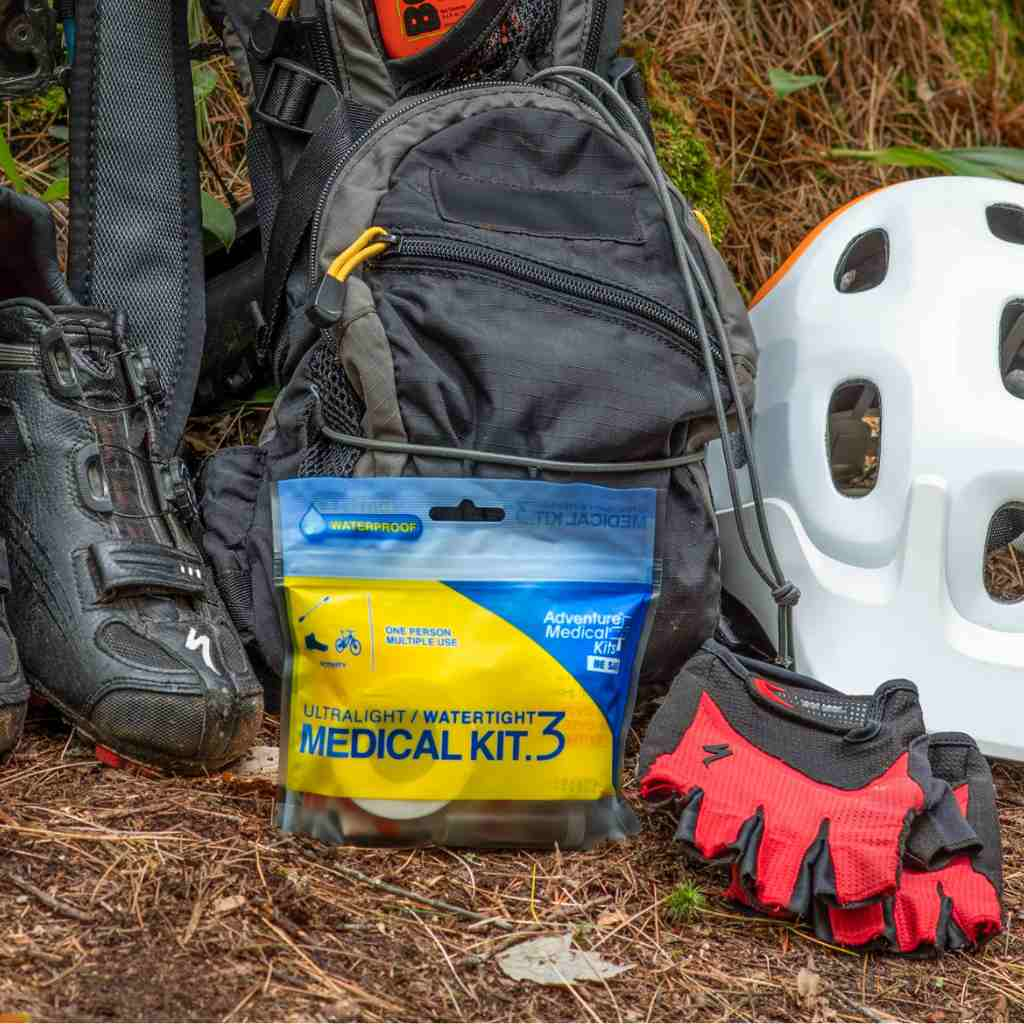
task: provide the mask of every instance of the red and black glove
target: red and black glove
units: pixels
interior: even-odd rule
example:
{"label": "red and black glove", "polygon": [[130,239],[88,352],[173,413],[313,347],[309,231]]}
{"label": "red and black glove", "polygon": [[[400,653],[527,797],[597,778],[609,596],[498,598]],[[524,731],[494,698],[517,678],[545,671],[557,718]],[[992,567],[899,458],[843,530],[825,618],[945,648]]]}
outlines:
{"label": "red and black glove", "polygon": [[[908,827],[921,814],[949,799],[949,785],[932,775],[916,686],[902,679],[885,683],[871,696],[846,696],[808,679],[778,672],[771,680],[754,674],[726,650],[710,642],[684,667],[650,725],[640,755],[641,794],[649,801],[672,803],[681,811],[676,836],[701,861],[734,864],[736,881],[759,909],[811,917],[817,905],[856,907],[896,894]],[[963,818],[947,821],[953,833],[941,837],[942,849],[964,849],[978,840]]]}
{"label": "red and black glove", "polygon": [[882,903],[857,909],[825,908],[815,917],[818,936],[846,946],[868,946],[898,953],[938,953],[975,947],[1002,930],[1002,851],[991,770],[971,737],[956,732],[929,736],[929,758],[933,774],[953,787],[953,813],[963,815],[981,842],[953,856],[944,866],[928,870],[950,829],[935,817],[948,812],[948,803],[915,821],[908,840],[903,872],[896,894]]}

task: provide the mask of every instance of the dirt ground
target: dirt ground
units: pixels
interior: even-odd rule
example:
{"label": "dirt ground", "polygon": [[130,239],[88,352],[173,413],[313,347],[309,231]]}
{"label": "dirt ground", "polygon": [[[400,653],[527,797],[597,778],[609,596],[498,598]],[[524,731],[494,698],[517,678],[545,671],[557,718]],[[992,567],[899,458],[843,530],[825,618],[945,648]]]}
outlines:
{"label": "dirt ground", "polygon": [[[220,776],[193,781],[108,768],[69,741],[67,728],[37,707],[15,756],[0,772],[0,1021],[43,1020],[687,1021],[694,1020],[1021,1020],[1024,1005],[1024,767],[995,766],[1006,857],[1008,931],[980,953],[933,962],[858,955],[827,946],[793,926],[738,915],[718,896],[725,881],[718,871],[691,869],[671,842],[672,821],[643,811],[630,779],[626,791],[645,825],[639,838],[581,853],[554,853],[344,849],[279,833],[272,825],[274,790]],[[555,989],[507,979],[493,958],[516,941],[571,932],[578,946],[631,969],[609,981]],[[699,886],[706,900],[687,920],[674,914],[672,896],[682,884]],[[641,707],[638,731],[651,707]],[[273,743],[271,723],[263,742]]]}
{"label": "dirt ground", "polygon": [[[625,788],[645,827],[638,839],[584,853],[351,850],[280,834],[272,825],[274,789],[224,776],[193,780],[105,768],[42,708],[34,708],[22,744],[0,772],[0,1023],[25,1020],[822,1020],[1022,1020],[1024,1012],[1024,766],[995,766],[1006,857],[1007,932],[978,954],[916,963],[831,949],[791,925],[741,917],[720,899],[721,874],[688,866],[671,842],[672,822],[643,811],[629,777]],[[892,146],[1024,145],[1024,61],[1021,57],[1022,0],[634,0],[626,23],[630,46],[681,90],[677,113],[708,151],[728,219],[721,250],[749,296],[811,227],[851,197],[913,173],[833,156],[832,149]],[[495,965],[497,953],[523,939],[569,932],[580,947],[631,969],[610,981],[550,989],[510,980]],[[245,198],[245,108],[223,56],[208,61],[221,83],[201,108],[205,187],[214,195]],[[66,171],[62,104],[53,98],[6,109],[6,133],[29,187],[40,194]],[[189,441],[197,456],[254,435],[262,412],[248,405],[196,424]],[[994,590],[1011,600],[1024,594],[1024,573],[1009,548],[988,566]],[[823,76],[826,82],[779,101],[767,83],[770,68]],[[675,913],[679,888],[698,886],[706,901],[687,918]],[[268,721],[263,743],[275,744],[275,723]],[[634,752],[649,706],[635,722]],[[55,203],[58,224],[66,225],[66,205]]]}

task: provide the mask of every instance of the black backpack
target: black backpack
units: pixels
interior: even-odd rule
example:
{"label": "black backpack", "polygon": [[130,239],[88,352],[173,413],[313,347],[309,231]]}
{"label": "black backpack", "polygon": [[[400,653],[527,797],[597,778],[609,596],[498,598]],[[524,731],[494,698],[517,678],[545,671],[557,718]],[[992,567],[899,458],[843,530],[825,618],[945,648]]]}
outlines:
{"label": "black backpack", "polygon": [[[368,475],[475,476],[583,481],[614,487],[656,487],[664,494],[664,525],[659,538],[662,593],[641,680],[668,680],[714,630],[720,605],[716,524],[702,458],[736,392],[750,408],[757,352],[743,302],[705,231],[681,195],[660,196],[639,153],[648,124],[641,77],[633,61],[617,56],[622,9],[615,0],[479,0],[447,36],[411,59],[385,60],[364,0],[320,0],[283,21],[240,0],[226,0],[227,11],[248,47],[254,90],[250,160],[267,259],[261,350],[282,389],[258,446],[226,449],[205,464],[202,481],[206,552],[252,658],[275,687],[285,650],[274,598],[272,499],[274,481],[292,477]],[[680,277],[680,243],[701,286],[700,312]],[[575,77],[542,69],[582,67]],[[717,328],[707,348],[704,320]],[[667,201],[682,240],[666,220]]]}

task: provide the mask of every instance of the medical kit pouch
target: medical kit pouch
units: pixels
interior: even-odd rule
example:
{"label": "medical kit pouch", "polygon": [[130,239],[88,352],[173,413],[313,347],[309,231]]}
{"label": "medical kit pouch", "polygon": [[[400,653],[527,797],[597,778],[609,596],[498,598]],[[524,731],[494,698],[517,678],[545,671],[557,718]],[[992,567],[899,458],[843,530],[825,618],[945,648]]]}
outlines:
{"label": "medical kit pouch", "polygon": [[622,489],[531,481],[445,478],[320,478],[284,480],[277,485],[274,506],[275,567],[284,630],[290,641],[282,706],[280,826],[338,844],[577,847],[635,832],[636,819],[617,791],[642,656],[657,602],[659,569],[653,553],[665,495],[653,488]]}

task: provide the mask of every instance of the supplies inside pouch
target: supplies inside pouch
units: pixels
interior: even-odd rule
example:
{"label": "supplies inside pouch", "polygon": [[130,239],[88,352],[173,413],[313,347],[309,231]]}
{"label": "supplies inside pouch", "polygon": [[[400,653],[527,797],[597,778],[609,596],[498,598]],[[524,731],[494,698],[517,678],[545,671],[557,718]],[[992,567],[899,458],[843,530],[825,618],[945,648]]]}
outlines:
{"label": "supplies inside pouch", "polygon": [[581,484],[446,478],[309,478],[279,483],[274,508],[275,561],[286,631],[291,643],[282,720],[282,827],[338,843],[577,847],[635,832],[636,820],[617,790],[637,680],[657,596],[654,551],[662,494],[654,489],[620,490]]}

